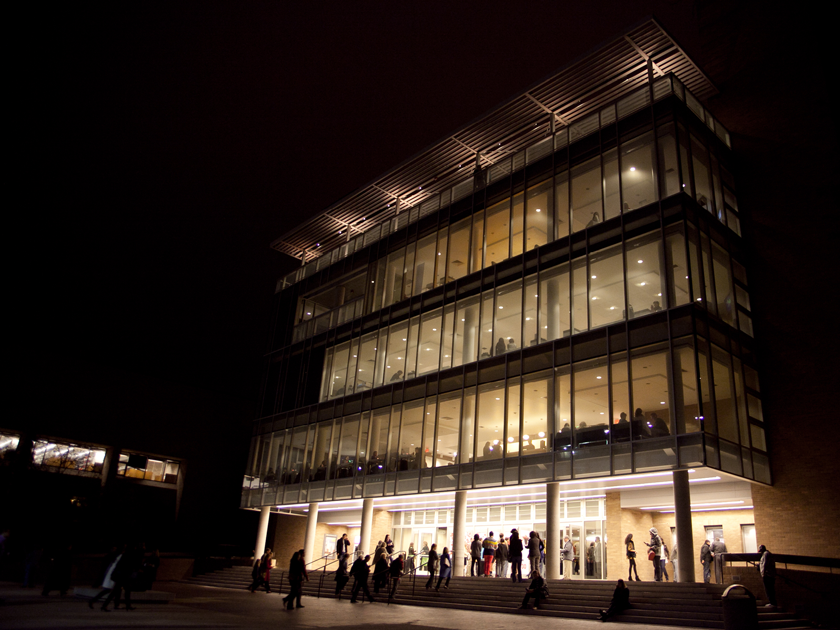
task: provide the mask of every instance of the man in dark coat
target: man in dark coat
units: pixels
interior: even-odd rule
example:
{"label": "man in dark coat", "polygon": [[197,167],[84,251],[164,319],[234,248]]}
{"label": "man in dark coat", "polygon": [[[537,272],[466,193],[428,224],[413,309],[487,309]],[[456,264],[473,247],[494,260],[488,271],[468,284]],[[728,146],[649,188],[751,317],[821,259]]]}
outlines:
{"label": "man in dark coat", "polygon": [[295,608],[303,608],[301,601],[303,580],[309,581],[305,565],[305,550],[301,549],[293,555],[290,563],[289,572],[290,592],[283,600],[289,610]]}
{"label": "man in dark coat", "polygon": [[368,563],[370,560],[370,555],[367,555],[363,558],[358,558],[352,566],[350,574],[354,579],[354,584],[351,593],[351,603],[357,603],[357,598],[359,590],[363,590],[364,594],[372,604],[374,601],[367,584],[370,571]]}
{"label": "man in dark coat", "polygon": [[700,552],[700,562],[703,568],[704,583],[710,583],[711,575],[711,565],[713,561],[712,555],[711,553],[709,540],[705,540]]}
{"label": "man in dark coat", "polygon": [[511,566],[511,578],[513,582],[522,582],[521,565],[522,561],[523,545],[518,533],[517,529],[513,528],[511,532],[509,548],[509,554]]}

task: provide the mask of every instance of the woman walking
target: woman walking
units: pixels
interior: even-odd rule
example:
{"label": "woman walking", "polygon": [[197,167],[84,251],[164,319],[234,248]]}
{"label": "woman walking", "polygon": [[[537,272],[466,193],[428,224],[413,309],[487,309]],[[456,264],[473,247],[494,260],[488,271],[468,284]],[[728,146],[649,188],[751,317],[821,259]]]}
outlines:
{"label": "woman walking", "polygon": [[444,587],[447,590],[450,580],[452,568],[451,559],[448,548],[445,547],[440,557],[440,574],[435,591],[439,591],[444,578],[446,581]]}
{"label": "woman walking", "polygon": [[429,578],[426,584],[426,589],[429,590],[434,584],[434,579],[438,569],[438,555],[436,550],[437,546],[434,542],[429,551],[427,568],[429,573]]}
{"label": "woman walking", "polygon": [[625,539],[626,555],[629,562],[629,566],[628,581],[632,581],[634,571],[636,575],[636,581],[641,581],[639,577],[635,559],[636,555],[635,546],[633,540],[633,534],[629,532]]}

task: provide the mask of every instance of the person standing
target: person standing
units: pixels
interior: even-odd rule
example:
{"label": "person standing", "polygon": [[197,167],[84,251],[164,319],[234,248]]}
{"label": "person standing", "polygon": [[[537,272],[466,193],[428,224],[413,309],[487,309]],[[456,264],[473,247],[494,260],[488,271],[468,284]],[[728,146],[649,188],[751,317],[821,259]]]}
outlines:
{"label": "person standing", "polygon": [[479,534],[476,533],[470,547],[470,555],[471,559],[470,574],[472,576],[480,575],[480,563],[482,547]]}
{"label": "person standing", "polygon": [[101,581],[102,590],[99,594],[88,602],[89,608],[93,609],[95,603],[110,593],[115,585],[112,575],[124,552],[124,547],[112,551],[113,556],[112,556]]}
{"label": "person standing", "polygon": [[775,561],[771,553],[765,545],[761,545],[758,550],[761,555],[759,568],[768,602],[767,607],[776,607],[777,603],[775,587],[776,572],[775,565]]}
{"label": "person standing", "polygon": [[662,581],[669,582],[669,577],[667,571],[667,564],[670,558],[670,554],[667,546],[663,540],[662,547],[662,554],[660,560],[660,572],[662,577]]}
{"label": "person standing", "polygon": [[530,567],[530,574],[535,571],[539,572],[539,557],[540,559],[539,539],[535,531],[531,531],[529,534],[529,539],[527,544]]}
{"label": "person standing", "polygon": [[[661,581],[661,561],[662,540],[658,533],[657,528],[651,527],[649,531],[650,535],[650,543],[645,543],[649,548],[649,557],[653,563],[654,569],[654,578],[657,582]],[[654,557],[651,558],[651,552]]]}
{"label": "person standing", "polygon": [[561,557],[563,564],[563,579],[567,580],[571,580],[572,576],[574,556],[574,547],[569,537],[565,535],[563,548],[561,552]]}
{"label": "person standing", "polygon": [[371,559],[371,555],[366,555],[364,558],[360,557],[355,561],[351,568],[350,575],[354,577],[354,584],[351,593],[351,603],[357,603],[358,591],[362,589],[364,594],[372,604],[374,600],[369,590],[367,582],[370,571],[368,563]]}
{"label": "person standing", "polygon": [[336,550],[337,558],[340,562],[348,556],[350,544],[347,533],[344,533],[341,538],[337,541],[336,546]]}
{"label": "person standing", "polygon": [[415,569],[415,559],[416,553],[413,541],[409,546],[408,553],[406,561],[406,570],[410,575]]}
{"label": "person standing", "polygon": [[514,583],[522,582],[521,565],[522,561],[523,545],[516,528],[513,528],[511,532],[509,548],[509,554],[511,566],[511,578]]}
{"label": "person standing", "polygon": [[491,571],[495,556],[496,549],[498,544],[494,536],[494,532],[490,531],[488,536],[482,542],[484,566],[483,569],[483,575],[486,577],[490,577]]}
{"label": "person standing", "polygon": [[500,540],[496,552],[495,558],[496,566],[496,577],[505,578],[507,575],[509,552],[508,544],[505,539],[504,535],[500,535]]}
{"label": "person standing", "polygon": [[715,575],[715,580],[716,584],[723,584],[723,558],[722,554],[727,553],[727,549],[722,537],[718,536],[712,544],[710,548],[712,553],[714,563]]}
{"label": "person standing", "polygon": [[641,581],[639,577],[635,558],[636,556],[635,546],[633,540],[633,533],[628,533],[625,539],[626,554],[629,564],[628,581],[632,581],[633,577],[633,573],[635,570],[636,577],[636,581]]}
{"label": "person standing", "polygon": [[440,574],[435,591],[439,591],[444,578],[446,580],[444,588],[448,590],[452,569],[452,563],[448,548],[445,547],[440,557]]}
{"label": "person standing", "polygon": [[674,575],[673,582],[679,582],[678,569],[678,548],[676,543],[671,550],[670,556],[671,562],[673,566],[673,573]]}
{"label": "person standing", "polygon": [[386,534],[384,542],[386,550],[386,553],[390,556],[394,551],[395,545],[389,534]]}
{"label": "person standing", "polygon": [[429,590],[434,584],[434,579],[438,569],[438,555],[436,550],[437,546],[434,542],[429,551],[427,569],[428,567],[429,578],[426,584],[426,589]]}
{"label": "person standing", "polygon": [[703,573],[704,583],[710,583],[711,575],[711,564],[713,560],[710,549],[709,540],[705,540],[703,545],[701,546],[700,555],[700,562],[703,568]]}
{"label": "person standing", "polygon": [[602,561],[603,557],[603,549],[600,536],[596,536],[594,547],[594,570],[596,579],[604,579],[603,570],[603,565]]}

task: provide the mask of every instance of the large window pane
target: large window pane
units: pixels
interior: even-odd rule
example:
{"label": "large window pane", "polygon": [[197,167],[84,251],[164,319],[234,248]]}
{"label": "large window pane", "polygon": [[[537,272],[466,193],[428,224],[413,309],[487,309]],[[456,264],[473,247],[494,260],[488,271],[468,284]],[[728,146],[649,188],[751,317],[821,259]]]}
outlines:
{"label": "large window pane", "polygon": [[572,397],[571,384],[571,371],[569,366],[564,366],[556,369],[555,374],[555,409],[557,420],[556,425],[554,450],[570,450],[572,433],[571,424],[572,419],[571,410],[571,401]]}
{"label": "large window pane", "polygon": [[691,185],[689,160],[688,155],[688,135],[684,126],[680,123],[678,126],[679,147],[682,191],[693,197],[693,189]]}
{"label": "large window pane", "polygon": [[557,238],[561,238],[570,234],[569,227],[570,223],[569,208],[569,190],[568,173],[564,171],[555,176],[555,215],[554,213]]}
{"label": "large window pane", "polygon": [[422,431],[425,417],[423,400],[403,404],[402,421],[402,426],[399,439],[398,470],[407,470],[425,467],[422,455]]}
{"label": "large window pane", "polygon": [[502,454],[501,444],[504,434],[505,387],[503,381],[480,385],[478,391],[478,424],[476,440],[477,447],[476,460],[492,459],[501,458]]}
{"label": "large window pane", "polygon": [[621,145],[621,174],[623,207],[625,211],[633,210],[653,202],[657,200],[654,164],[654,148],[653,133],[650,132]]}
{"label": "large window pane", "polygon": [[325,353],[324,365],[323,368],[322,373],[320,401],[324,401],[328,399],[331,393],[333,387],[332,366],[335,349],[333,348],[328,348]]}
{"label": "large window pane", "polygon": [[522,193],[513,196],[511,227],[511,256],[516,256],[522,253],[523,249],[524,219],[524,197]]}
{"label": "large window pane", "polygon": [[448,466],[458,463],[459,435],[459,430],[461,422],[461,392],[457,392],[438,396],[437,434],[435,466]]}
{"label": "large window pane", "polygon": [[408,322],[403,322],[390,327],[390,331],[386,358],[385,375],[385,382],[395,382],[404,380],[406,371],[406,351],[408,332]]}
{"label": "large window pane", "polygon": [[[690,300],[689,273],[686,254],[685,237],[683,230],[683,223],[666,227],[666,267],[668,271],[668,300],[667,304],[671,307],[687,304]],[[661,305],[666,305],[666,301],[660,300]]]}
{"label": "large window pane", "polygon": [[410,320],[409,329],[408,344],[406,354],[406,379],[414,378],[417,374],[416,371],[417,351],[419,335],[420,321],[420,317],[414,317]]}
{"label": "large window pane", "polygon": [[579,258],[572,261],[572,333],[576,333],[588,330],[588,310],[589,308],[587,294],[587,268],[585,258]]}
{"label": "large window pane", "polygon": [[663,198],[679,192],[680,188],[677,158],[676,140],[674,132],[674,125],[672,123],[659,127],[658,134],[660,180],[660,192]]}
{"label": "large window pane", "polygon": [[390,426],[388,434],[388,447],[387,454],[385,458],[387,472],[394,472],[397,468],[399,464],[399,438],[400,430],[401,410],[399,405],[396,405],[391,408],[391,415]]}
{"label": "large window pane", "polygon": [[522,439],[522,455],[545,452],[550,450],[549,437],[553,427],[553,409],[550,404],[553,398],[551,373],[547,371],[524,377],[522,387],[523,430]]}
{"label": "large window pane", "polygon": [[359,434],[359,415],[344,419],[341,435],[338,464],[336,475],[339,478],[349,477],[353,476],[357,461],[357,453]]}
{"label": "large window pane", "polygon": [[475,387],[465,389],[464,396],[461,429],[461,451],[459,455],[460,462],[463,464],[469,463],[474,461],[474,449],[475,441],[474,434],[476,399],[476,391]]}
{"label": "large window pane", "polygon": [[435,267],[437,256],[437,234],[433,233],[423,238],[418,241],[414,266],[414,289],[415,295],[434,288],[435,278]]}
{"label": "large window pane", "polygon": [[723,223],[726,223],[724,204],[723,191],[719,174],[718,169],[719,164],[714,155],[711,155],[711,162],[712,178],[714,194],[713,207],[715,216]]}
{"label": "large window pane", "polygon": [[627,356],[625,352],[610,355],[610,374],[612,394],[611,429],[613,442],[624,442],[630,440],[630,420],[632,416],[630,407]]}
{"label": "large window pane", "polygon": [[707,433],[713,434],[717,434],[717,426],[715,409],[712,403],[712,375],[709,357],[708,344],[702,339],[697,339],[697,355],[699,371],[700,393],[701,397],[702,413],[700,418],[702,425]]}
{"label": "large window pane", "polygon": [[520,432],[520,383],[518,378],[512,378],[508,380],[507,391],[507,396],[506,451],[509,456],[517,456],[521,453]]}
{"label": "large window pane", "polygon": [[499,338],[494,348],[494,355],[517,349],[521,344],[521,315],[522,281],[519,280],[496,289],[495,336]]}
{"label": "large window pane", "polygon": [[479,324],[479,295],[457,301],[457,310],[455,318],[455,330],[452,367],[454,367],[477,360],[478,354]]}
{"label": "large window pane", "polygon": [[435,286],[439,286],[453,279],[452,277],[447,277],[446,272],[448,245],[448,228],[441,228],[438,232],[436,259],[436,282]]}
{"label": "large window pane", "polygon": [[665,297],[665,282],[666,274],[661,237],[661,233],[658,231],[630,240],[626,244],[627,288],[629,318],[637,317],[662,310],[666,302]]}
{"label": "large window pane", "polygon": [[609,428],[609,400],[608,383],[609,371],[606,358],[593,360],[574,364],[574,421],[576,446],[591,446],[607,443]]}
{"label": "large window pane", "polygon": [[540,273],[539,307],[540,306],[539,340],[535,334],[529,341],[529,345],[533,345],[565,336],[571,335],[570,279],[569,263],[567,263]]}
{"label": "large window pane", "polygon": [[707,150],[697,137],[691,134],[691,146],[694,175],[695,192],[698,203],[704,208],[712,212],[711,201],[712,194],[711,190],[709,168],[709,159]]}
{"label": "large window pane", "polygon": [[447,257],[447,269],[446,273],[448,279],[457,279],[467,275],[469,267],[470,236],[471,226],[471,218],[469,217],[454,224],[450,228],[449,245],[449,249]]}
{"label": "large window pane", "polygon": [[552,211],[552,199],[553,183],[551,179],[530,188],[527,193],[526,224],[526,240],[525,249],[530,250],[543,245],[553,240]]}
{"label": "large window pane", "polygon": [[619,170],[618,153],[617,149],[610,149],[604,153],[603,160],[603,183],[604,205],[605,218],[608,219],[618,216],[621,211],[621,207],[619,185]]}
{"label": "large window pane", "polygon": [[675,412],[678,433],[692,433],[700,431],[700,414],[694,350],[689,340],[674,346],[674,378]]}
{"label": "large window pane", "polygon": [[312,451],[312,458],[310,463],[311,479],[315,481],[322,481],[327,479],[328,473],[329,459],[333,421],[318,423],[316,430],[314,444]]}
{"label": "large window pane", "polygon": [[726,251],[715,243],[712,243],[712,254],[716,297],[718,314],[721,318],[732,326],[736,326],[735,306],[733,292],[733,286],[730,274],[729,260],[729,256]]}
{"label": "large window pane", "polygon": [[719,437],[738,443],[738,432],[735,399],[733,394],[732,377],[729,354],[713,344],[712,349],[712,360],[714,384],[715,406]]}
{"label": "large window pane", "polygon": [[572,193],[571,202],[572,230],[576,232],[599,223],[602,219],[601,194],[601,177],[600,158],[596,157],[572,169]]}
{"label": "large window pane", "polygon": [[705,304],[702,294],[702,270],[700,265],[699,244],[699,237],[698,232],[692,223],[687,223],[687,230],[690,266],[689,273],[691,284],[693,300],[701,306]]}
{"label": "large window pane", "polygon": [[348,361],[347,374],[346,393],[349,394],[354,392],[357,378],[359,345],[360,341],[358,337],[351,340],[350,351]]}
{"label": "large window pane", "polygon": [[347,342],[336,347],[335,349],[331,374],[331,383],[330,398],[338,397],[345,394],[347,381],[347,367],[350,347],[350,343]]}
{"label": "large window pane", "polygon": [[[420,287],[414,288],[414,276],[413,271],[414,267],[415,251],[417,244],[416,242],[408,245],[406,249],[406,254],[404,260],[403,276],[404,280],[403,297],[407,298],[414,294],[420,292]],[[397,297],[394,301],[398,301]]]}
{"label": "large window pane", "polygon": [[538,339],[537,318],[539,287],[537,274],[525,278],[524,297],[524,312],[522,342],[521,346],[531,345],[535,345]]}
{"label": "large window pane", "polygon": [[402,290],[404,270],[404,250],[401,249],[390,254],[387,260],[387,267],[384,282],[383,300],[382,307],[386,307],[398,301],[402,298],[401,294]]}
{"label": "large window pane", "polygon": [[488,208],[486,212],[487,216],[486,227],[486,249],[484,267],[501,262],[509,257],[510,210],[510,201],[506,199]]}
{"label": "large window pane", "polygon": [[493,307],[494,295],[493,291],[485,291],[481,296],[481,305],[480,342],[481,350],[479,358],[482,359],[492,356],[501,349],[503,354],[504,350],[497,342],[494,336],[493,324],[494,316]]}
{"label": "large window pane", "polygon": [[450,303],[445,306],[443,310],[442,329],[443,333],[441,346],[440,369],[443,370],[451,367],[453,359],[453,342],[455,326],[455,303]]}
{"label": "large window pane", "polygon": [[373,332],[362,337],[359,349],[357,373],[356,391],[362,391],[373,387],[377,342],[377,333]]}
{"label": "large window pane", "polygon": [[417,362],[417,376],[434,371],[437,371],[439,362],[440,350],[440,344],[442,325],[442,309],[437,309],[421,316],[420,341]]}
{"label": "large window pane", "polygon": [[484,211],[473,214],[472,239],[470,265],[470,272],[483,268],[484,240]]}
{"label": "large window pane", "polygon": [[384,383],[387,362],[387,358],[388,330],[387,326],[379,330],[377,344],[374,349],[376,353],[374,379],[374,386],[380,386]]}
{"label": "large window pane", "polygon": [[367,450],[369,454],[367,464],[367,473],[370,474],[384,473],[387,460],[388,437],[390,418],[390,409],[381,409],[373,412],[370,425],[369,442]]}
{"label": "large window pane", "polygon": [[620,244],[590,254],[590,315],[592,328],[602,326],[620,320],[624,317],[624,299],[623,270]]}
{"label": "large window pane", "polygon": [[636,408],[633,421],[634,438],[651,437],[661,437],[670,434],[672,425],[670,415],[669,378],[668,374],[669,354],[663,344],[662,345],[633,351],[631,361],[633,403]]}
{"label": "large window pane", "polygon": [[715,298],[715,293],[713,289],[713,282],[710,243],[707,234],[701,233],[700,237],[702,260],[704,288],[704,298],[703,300],[706,304],[708,310],[713,313],[717,314],[717,302]]}

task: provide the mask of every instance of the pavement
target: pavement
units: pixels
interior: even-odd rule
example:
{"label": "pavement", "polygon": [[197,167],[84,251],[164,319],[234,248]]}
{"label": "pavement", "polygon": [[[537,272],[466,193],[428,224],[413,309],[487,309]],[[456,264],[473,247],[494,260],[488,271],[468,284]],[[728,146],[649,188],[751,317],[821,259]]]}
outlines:
{"label": "pavement", "polygon": [[[121,609],[103,613],[98,607],[91,611],[86,600],[69,595],[62,599],[56,592],[45,598],[40,595],[40,588],[24,589],[14,583],[0,582],[0,629],[31,630],[83,629],[181,629],[186,630],[208,628],[231,629],[276,629],[279,624],[283,630],[326,628],[334,630],[375,630],[379,629],[448,630],[479,628],[483,630],[510,630],[511,625],[519,625],[529,613],[525,611],[515,616],[499,614],[381,603],[350,604],[348,600],[303,598],[304,609],[285,611],[279,595],[201,586],[179,582],[157,582],[154,589],[176,593],[176,599],[170,604],[150,604],[136,603],[133,612]],[[532,620],[543,630],[591,630],[604,625],[598,621],[540,617]],[[621,628],[628,630],[641,630],[648,625],[622,623]],[[656,626],[657,630],[686,630],[672,626]]]}

